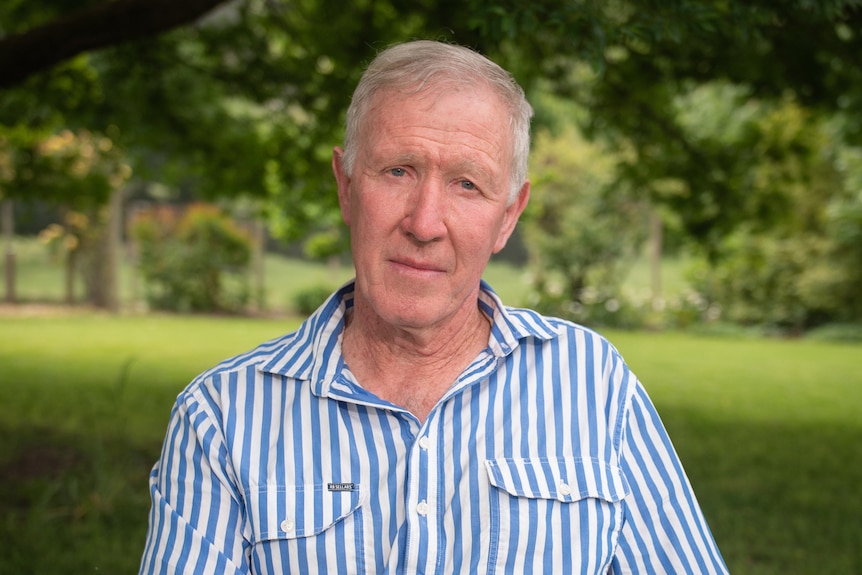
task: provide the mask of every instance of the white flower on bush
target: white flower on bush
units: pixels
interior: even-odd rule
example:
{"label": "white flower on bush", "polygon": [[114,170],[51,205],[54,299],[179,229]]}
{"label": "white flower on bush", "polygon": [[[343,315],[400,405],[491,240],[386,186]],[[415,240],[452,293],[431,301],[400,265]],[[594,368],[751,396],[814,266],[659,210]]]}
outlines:
{"label": "white flower on bush", "polygon": [[720,304],[714,303],[707,308],[706,315],[706,319],[710,321],[714,321],[718,320],[721,316],[721,309]]}
{"label": "white flower on bush", "polygon": [[578,302],[574,301],[569,301],[566,305],[566,311],[572,315],[576,317],[582,315],[584,308],[582,304]]}
{"label": "white flower on bush", "polygon": [[581,296],[581,300],[583,304],[588,305],[598,303],[600,294],[596,289],[590,286],[588,286],[583,289]]}

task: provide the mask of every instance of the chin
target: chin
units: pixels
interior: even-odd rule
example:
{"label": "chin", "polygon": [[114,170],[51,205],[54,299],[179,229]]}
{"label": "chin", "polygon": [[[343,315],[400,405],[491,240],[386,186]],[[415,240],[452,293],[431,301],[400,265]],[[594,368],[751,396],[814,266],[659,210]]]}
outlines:
{"label": "chin", "polygon": [[446,315],[430,308],[424,300],[420,299],[411,305],[394,307],[390,306],[384,306],[378,309],[378,316],[386,323],[395,326],[414,329],[420,329],[433,326],[438,323]]}

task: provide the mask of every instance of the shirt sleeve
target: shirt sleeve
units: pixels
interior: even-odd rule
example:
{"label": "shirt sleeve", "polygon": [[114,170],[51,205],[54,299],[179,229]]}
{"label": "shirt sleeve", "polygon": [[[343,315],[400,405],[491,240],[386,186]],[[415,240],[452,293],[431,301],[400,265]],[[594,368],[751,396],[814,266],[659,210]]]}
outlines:
{"label": "shirt sleeve", "polygon": [[624,442],[621,455],[621,465],[631,492],[623,501],[625,517],[612,570],[615,575],[636,573],[701,574],[720,574],[728,572],[689,482],[660,418],[642,385],[638,382],[635,387],[627,417]]}
{"label": "shirt sleeve", "polygon": [[248,574],[248,540],[243,535],[244,528],[241,495],[236,491],[223,434],[216,423],[211,403],[206,401],[198,388],[197,394],[183,393],[173,409],[161,457],[151,472],[149,480],[151,501],[148,532],[139,574]]}

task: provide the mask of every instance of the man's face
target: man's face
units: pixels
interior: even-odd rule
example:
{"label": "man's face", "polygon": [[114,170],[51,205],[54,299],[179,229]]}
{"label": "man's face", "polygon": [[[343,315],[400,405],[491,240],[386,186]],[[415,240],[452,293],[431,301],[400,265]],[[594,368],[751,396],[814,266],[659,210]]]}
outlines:
{"label": "man's face", "polygon": [[340,168],[341,150],[336,149],[333,165],[338,185],[342,217],[351,230],[352,247],[357,276],[355,298],[371,308],[376,318],[391,326],[418,329],[440,326],[475,313],[480,278],[491,255],[504,247],[529,196],[529,184],[525,182],[515,202],[508,204],[512,150],[511,133],[503,105],[489,92],[468,87],[456,90],[444,88],[407,96],[389,92],[378,94],[366,121],[350,179]]}

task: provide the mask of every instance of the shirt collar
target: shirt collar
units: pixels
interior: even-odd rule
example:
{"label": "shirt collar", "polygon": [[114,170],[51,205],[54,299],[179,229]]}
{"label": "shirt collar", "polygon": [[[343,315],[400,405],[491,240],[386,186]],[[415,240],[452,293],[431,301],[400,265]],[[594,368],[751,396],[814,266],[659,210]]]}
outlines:
{"label": "shirt collar", "polygon": [[[263,372],[299,379],[319,382],[330,381],[342,371],[344,365],[341,347],[345,318],[353,304],[355,281],[351,280],[333,294],[293,333],[285,339],[284,345],[265,358],[260,367]],[[479,297],[479,307],[491,321],[490,349],[494,355],[502,357],[512,352],[523,339],[531,337],[546,340],[557,336],[557,330],[553,323],[539,314],[530,310],[506,307],[490,286],[482,279]]]}

